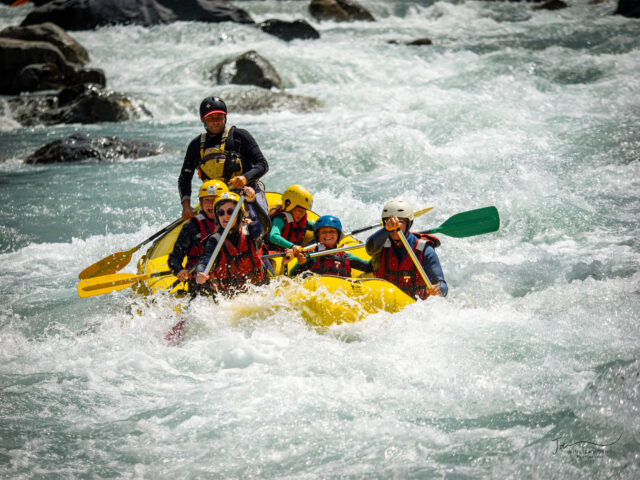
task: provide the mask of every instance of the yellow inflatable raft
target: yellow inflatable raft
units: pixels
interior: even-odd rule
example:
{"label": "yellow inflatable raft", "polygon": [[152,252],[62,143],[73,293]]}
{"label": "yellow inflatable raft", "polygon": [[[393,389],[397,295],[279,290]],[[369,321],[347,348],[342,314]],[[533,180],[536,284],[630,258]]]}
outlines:
{"label": "yellow inflatable raft", "polygon": [[[383,280],[370,278],[357,278],[363,273],[354,269],[352,273],[354,278],[349,279],[326,275],[311,275],[303,279],[294,279],[288,287],[279,289],[277,294],[285,294],[292,306],[300,309],[303,317],[312,324],[325,326],[337,323],[358,321],[373,313],[384,311],[392,313],[399,311],[414,300],[392,284]],[[153,243],[138,262],[138,274],[151,274],[168,270],[167,260],[184,222],[163,237]],[[185,285],[180,283],[175,276],[170,275],[151,279],[139,283],[137,289],[139,293],[148,294],[167,290],[173,292],[184,289]],[[267,192],[266,196],[270,208],[280,203],[281,197],[280,193]],[[353,237],[345,235],[339,246],[353,245],[361,242]],[[365,260],[370,258],[363,247],[351,251],[351,253]],[[274,264],[277,275],[284,275],[279,259]],[[314,221],[319,217],[315,212],[308,212],[309,220]],[[304,243],[313,241],[313,232],[308,232]],[[293,261],[288,267],[293,268]]]}

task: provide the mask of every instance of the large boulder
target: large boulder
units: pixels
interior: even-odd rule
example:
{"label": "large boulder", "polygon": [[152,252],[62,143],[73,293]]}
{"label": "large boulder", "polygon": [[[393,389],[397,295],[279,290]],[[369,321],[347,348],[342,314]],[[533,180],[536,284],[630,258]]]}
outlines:
{"label": "large boulder", "polygon": [[298,113],[306,113],[317,111],[322,105],[318,100],[312,97],[288,94],[287,93],[257,88],[244,88],[235,90],[224,92],[224,99],[230,112],[234,112],[251,113],[256,114],[277,111],[290,111]]}
{"label": "large boulder", "polygon": [[237,23],[253,24],[253,20],[248,12],[231,4],[225,0],[157,0],[160,4],[173,11],[178,20],[189,21],[214,22],[222,22],[229,21]]}
{"label": "large boulder", "polygon": [[215,66],[210,73],[210,79],[215,83],[222,85],[230,84],[253,85],[268,89],[275,87],[280,89],[283,88],[283,83],[276,69],[264,58],[254,51],[248,51],[237,57],[229,58]]}
{"label": "large boulder", "polygon": [[318,20],[345,21],[376,21],[371,13],[355,1],[351,0],[312,0],[309,6],[309,11],[312,16]]}
{"label": "large boulder", "polygon": [[[25,2],[20,5],[34,4],[32,5],[38,6],[42,5],[52,0],[22,0]],[[0,3],[2,3],[10,5],[16,2],[16,0],[1,0]]]}
{"label": "large boulder", "polygon": [[640,18],[640,1],[636,0],[618,0],[618,5],[616,10],[614,13],[628,17],[635,18]]}
{"label": "large boulder", "polygon": [[34,9],[23,21],[21,25],[30,25],[50,21],[67,30],[87,30],[106,25],[121,24],[131,24],[147,26],[173,22],[179,20],[189,21],[220,22],[227,21],[250,24],[254,23],[249,13],[225,0],[52,0]]}
{"label": "large boulder", "polygon": [[64,74],[70,73],[73,69],[66,61],[64,56],[58,48],[46,42],[20,40],[12,38],[6,38],[0,37],[0,94],[8,94],[20,92],[13,87],[14,77],[24,68],[32,64],[53,64]]}
{"label": "large boulder", "polygon": [[319,32],[307,22],[304,20],[296,20],[291,22],[275,19],[268,19],[257,25],[262,30],[283,40],[288,41],[296,39],[316,39],[320,38]]}
{"label": "large boulder", "polygon": [[99,137],[87,134],[74,134],[64,139],[60,139],[45,145],[26,158],[24,162],[30,164],[44,164],[62,162],[75,162],[84,160],[105,161],[112,161],[127,158],[137,158],[155,155],[162,153],[162,147],[159,143],[145,141],[120,139],[116,137]]}
{"label": "large boulder", "polygon": [[568,7],[568,4],[561,0],[547,0],[542,3],[531,8],[534,10],[558,10],[563,9]]}
{"label": "large boulder", "polygon": [[132,24],[146,26],[172,22],[176,20],[176,16],[172,11],[161,5],[155,0],[53,0],[32,10],[22,22],[22,26],[33,25],[51,21],[66,30],[87,30],[106,25],[121,24]]}
{"label": "large boulder", "polygon": [[61,91],[57,94],[45,94],[23,95],[9,99],[8,104],[13,118],[24,126],[29,126],[41,124],[80,123],[118,122],[132,120],[151,115],[144,107],[133,102],[124,95],[104,89],[97,85],[88,84],[68,88]]}
{"label": "large boulder", "polygon": [[16,26],[10,26],[0,31],[0,37],[11,38],[22,40],[46,42],[58,48],[68,62],[83,65],[89,61],[89,57],[88,53],[84,47],[70,36],[61,28],[55,24],[47,21],[46,23],[24,27]]}
{"label": "large boulder", "polygon": [[61,68],[57,65],[53,63],[46,63],[44,64],[30,64],[21,69],[14,77],[12,83],[11,88],[14,93],[65,88],[69,86],[79,85],[87,83],[94,83],[104,87],[106,84],[106,78],[103,70],[99,69],[82,69],[78,70],[74,69]]}

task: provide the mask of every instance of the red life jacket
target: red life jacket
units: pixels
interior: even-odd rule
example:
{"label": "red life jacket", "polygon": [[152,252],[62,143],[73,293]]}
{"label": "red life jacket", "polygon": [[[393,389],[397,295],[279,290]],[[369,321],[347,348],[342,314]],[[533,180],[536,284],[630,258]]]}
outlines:
{"label": "red life jacket", "polygon": [[[388,281],[394,284],[410,296],[425,299],[429,296],[426,289],[426,285],[408,253],[400,263],[397,257],[393,254],[391,241],[389,238],[385,243],[381,256],[379,269],[374,272],[374,276]],[[429,244],[434,248],[439,247],[440,243],[438,238],[427,234],[413,233],[418,239],[413,247],[413,251],[421,264],[424,254],[424,250]]]}
{"label": "red life jacket", "polygon": [[[319,274],[327,274],[340,276],[349,278],[351,275],[351,268],[347,252],[335,252],[337,253],[322,256],[315,258],[310,271]],[[314,251],[322,251],[327,249],[323,245],[319,245]]]}
{"label": "red life jacket", "polygon": [[198,223],[200,231],[198,238],[198,243],[189,250],[187,254],[187,263],[185,267],[188,270],[197,264],[204,252],[204,245],[209,236],[216,232],[217,226],[214,220],[208,218],[203,214],[201,213],[192,218]]}
{"label": "red life jacket", "polygon": [[[223,292],[227,292],[233,289],[243,289],[247,282],[259,285],[265,282],[265,276],[262,261],[257,251],[254,243],[245,228],[241,228],[238,233],[238,245],[234,245],[227,237],[219,253],[219,257],[217,260],[217,265],[211,272],[210,284],[217,290]],[[221,233],[216,233],[213,235],[216,240],[220,241]]]}
{"label": "red life jacket", "polygon": [[[307,231],[307,225],[308,221],[306,211],[303,218],[299,222],[295,222],[291,213],[289,212],[280,211],[271,217],[273,219],[280,217],[284,218],[285,224],[281,234],[282,238],[286,239],[296,245],[301,245]],[[282,248],[274,246],[276,248],[282,252]]]}

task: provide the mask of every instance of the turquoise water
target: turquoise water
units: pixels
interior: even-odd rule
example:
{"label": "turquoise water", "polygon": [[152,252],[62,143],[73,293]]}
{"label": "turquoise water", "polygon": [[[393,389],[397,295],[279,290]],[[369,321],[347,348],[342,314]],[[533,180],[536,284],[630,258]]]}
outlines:
{"label": "turquoise water", "polygon": [[[374,23],[316,23],[306,12],[307,2],[237,2],[257,20],[306,18],[321,32],[321,40],[285,43],[246,25],[179,23],[151,28],[113,27],[71,34],[89,50],[93,66],[105,69],[109,87],[143,102],[154,116],[131,123],[22,128],[5,114],[0,119],[0,277],[0,476],[14,478],[637,478],[640,452],[639,239],[640,189],[640,23],[611,14],[616,3],[577,1],[561,12],[533,12],[526,3],[360,1],[379,19]],[[134,305],[128,291],[81,300],[76,294],[77,272],[110,253],[129,249],[180,216],[177,180],[186,144],[202,130],[195,111],[204,95],[228,92],[235,87],[213,88],[205,81],[207,69],[227,57],[253,48],[269,59],[283,77],[288,93],[317,97],[324,107],[310,115],[285,111],[255,115],[230,112],[229,122],[251,130],[269,161],[267,189],[280,191],[296,181],[314,192],[316,212],[337,214],[349,229],[376,223],[383,203],[400,196],[419,208],[436,207],[415,223],[421,229],[438,226],[453,213],[495,204],[503,220],[499,233],[463,239],[444,237],[439,253],[451,295],[411,306],[399,314],[377,314],[362,322],[317,332],[275,297],[255,294],[216,306],[200,299],[186,313],[191,329],[180,347],[167,347],[162,336],[177,321],[172,302],[161,295],[148,305]],[[162,156],[100,164],[29,166],[21,160],[43,144],[75,132],[156,140],[166,145]],[[31,7],[0,8],[0,27],[19,23]],[[426,48],[391,45],[388,40],[407,41],[429,36],[435,44]],[[140,251],[124,271],[133,273]]]}

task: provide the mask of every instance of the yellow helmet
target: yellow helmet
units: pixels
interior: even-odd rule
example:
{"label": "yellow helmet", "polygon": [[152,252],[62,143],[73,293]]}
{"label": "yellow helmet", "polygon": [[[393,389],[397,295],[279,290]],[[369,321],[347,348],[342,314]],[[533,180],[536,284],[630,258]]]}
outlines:
{"label": "yellow helmet", "polygon": [[[297,206],[307,210],[311,210],[313,202],[313,197],[309,191],[304,187],[300,185],[294,184],[287,188],[282,195],[282,200],[284,211],[289,211]],[[285,203],[289,201],[288,205]]]}
{"label": "yellow helmet", "polygon": [[[240,200],[240,196],[236,193],[227,191],[222,193],[218,196],[216,198],[214,205],[214,213],[217,219],[218,215],[217,213],[219,204],[230,201],[237,204]],[[243,219],[246,214],[245,208],[243,202],[241,209],[240,215]]]}
{"label": "yellow helmet", "polygon": [[219,180],[210,180],[203,183],[199,191],[199,200],[201,201],[203,197],[212,196],[216,197],[225,192],[229,192],[227,185],[223,182]]}

